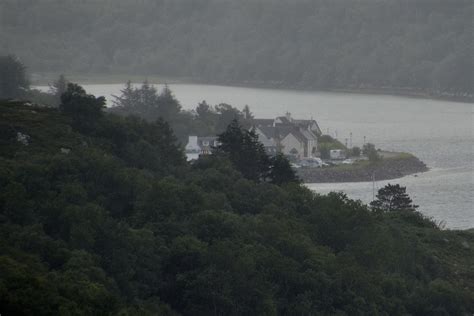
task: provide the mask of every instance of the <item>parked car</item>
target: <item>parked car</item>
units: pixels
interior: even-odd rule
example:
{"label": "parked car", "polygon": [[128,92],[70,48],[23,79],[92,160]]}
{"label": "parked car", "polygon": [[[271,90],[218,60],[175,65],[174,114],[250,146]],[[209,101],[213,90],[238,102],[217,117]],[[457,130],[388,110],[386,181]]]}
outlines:
{"label": "parked car", "polygon": [[299,164],[303,167],[314,168],[322,167],[323,165],[323,163],[321,159],[319,158],[307,158],[300,160]]}
{"label": "parked car", "polygon": [[342,161],[342,164],[349,164],[350,165],[354,163],[355,161],[351,159],[346,159]]}

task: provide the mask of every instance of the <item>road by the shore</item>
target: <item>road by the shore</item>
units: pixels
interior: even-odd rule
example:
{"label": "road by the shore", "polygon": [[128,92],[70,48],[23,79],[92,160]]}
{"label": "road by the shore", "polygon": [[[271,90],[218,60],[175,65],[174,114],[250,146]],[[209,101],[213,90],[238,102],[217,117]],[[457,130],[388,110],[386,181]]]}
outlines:
{"label": "road by the shore", "polygon": [[382,160],[376,163],[370,163],[367,161],[356,163],[352,165],[341,165],[333,167],[315,168],[302,168],[296,169],[296,173],[304,183],[327,183],[350,182],[360,182],[388,180],[400,178],[409,175],[428,171],[427,166],[415,156],[409,154],[391,153],[386,155]]}

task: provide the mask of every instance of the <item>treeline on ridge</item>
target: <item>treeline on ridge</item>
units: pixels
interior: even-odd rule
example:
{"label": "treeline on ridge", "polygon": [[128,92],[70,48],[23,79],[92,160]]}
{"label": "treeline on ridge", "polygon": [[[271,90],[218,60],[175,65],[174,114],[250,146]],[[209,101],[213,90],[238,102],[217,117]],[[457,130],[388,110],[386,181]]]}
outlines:
{"label": "treeline on ridge", "polygon": [[266,0],[223,1],[219,0],[150,0],[130,1],[126,0],[76,1],[52,0],[6,0],[0,2],[0,54],[16,54],[36,72],[69,73],[73,72],[118,73],[180,77],[219,83],[269,84],[277,86],[323,89],[391,89],[395,91],[415,91],[435,94],[473,95],[472,26],[473,2],[468,0],[445,1],[406,0],[357,1],[304,0],[300,1]]}

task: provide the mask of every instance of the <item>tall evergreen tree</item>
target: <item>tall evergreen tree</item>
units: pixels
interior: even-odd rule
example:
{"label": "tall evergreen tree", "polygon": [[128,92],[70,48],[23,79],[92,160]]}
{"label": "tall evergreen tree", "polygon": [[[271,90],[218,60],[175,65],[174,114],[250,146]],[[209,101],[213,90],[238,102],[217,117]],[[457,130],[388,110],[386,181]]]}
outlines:
{"label": "tall evergreen tree", "polygon": [[68,83],[69,83],[64,74],[61,74],[57,80],[53,82],[54,83],[50,85],[50,92],[54,97],[56,101],[56,106],[58,106],[61,102],[61,96],[67,91],[68,87]]}
{"label": "tall evergreen tree", "polygon": [[114,100],[112,102],[114,107],[122,107],[128,109],[132,109],[133,107],[137,105],[137,94],[135,89],[134,89],[130,80],[128,80],[124,87],[121,91],[121,95],[117,96],[113,95]]}
{"label": "tall evergreen tree", "polygon": [[26,74],[26,67],[21,63],[19,59],[12,55],[8,55],[6,56],[0,56],[0,99],[5,99],[18,98],[24,95],[29,88],[29,81]]}
{"label": "tall evergreen tree", "polygon": [[275,156],[270,158],[271,165],[269,174],[270,182],[274,184],[280,185],[286,183],[299,183],[300,180],[295,173],[291,166],[289,160],[282,154],[280,153]]}
{"label": "tall evergreen tree", "polygon": [[138,88],[133,87],[129,80],[122,91],[120,96],[113,96],[114,98],[113,103],[115,107],[114,110],[118,112],[123,112],[127,114],[133,114],[145,119],[151,121],[161,118],[169,122],[175,120],[181,109],[179,102],[174,96],[168,86],[166,85],[159,94],[157,90],[153,85],[146,81]]}
{"label": "tall evergreen tree", "polygon": [[258,137],[253,129],[249,131],[242,128],[238,120],[234,119],[223,133],[219,135],[218,139],[221,144],[217,149],[217,153],[221,153],[226,154],[238,170],[248,179],[256,181],[263,181],[269,176],[270,162],[269,158],[266,154],[263,145],[258,141]]}
{"label": "tall evergreen tree", "polygon": [[106,102],[104,97],[96,97],[93,95],[87,94],[85,90],[80,86],[70,82],[66,91],[61,97],[61,103],[59,106],[60,110],[65,114],[71,117],[73,121],[73,126],[83,132],[89,132],[93,130],[97,121],[103,116],[103,109],[105,106]]}
{"label": "tall evergreen tree", "polygon": [[179,102],[175,97],[170,89],[166,83],[165,86],[159,95],[158,99],[159,109],[159,115],[164,119],[169,121],[175,119],[181,110],[181,106]]}
{"label": "tall evergreen tree", "polygon": [[419,206],[413,204],[412,200],[406,192],[406,187],[403,187],[398,184],[393,185],[389,184],[379,190],[377,195],[377,199],[370,203],[371,207],[376,210],[389,211],[411,210],[415,210]]}

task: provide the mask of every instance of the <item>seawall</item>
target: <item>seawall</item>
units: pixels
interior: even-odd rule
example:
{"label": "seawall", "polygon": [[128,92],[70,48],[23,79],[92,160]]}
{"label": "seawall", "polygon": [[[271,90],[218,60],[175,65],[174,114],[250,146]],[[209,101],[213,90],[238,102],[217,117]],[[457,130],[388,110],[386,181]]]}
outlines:
{"label": "seawall", "polygon": [[408,175],[428,171],[427,166],[415,156],[408,154],[404,154],[397,157],[389,158],[385,158],[376,163],[371,163],[367,161],[360,162],[353,165],[341,165],[333,167],[315,168],[304,168],[296,169],[297,174],[304,183],[325,183],[348,182],[361,182],[372,181],[374,176],[375,181],[396,179]]}

